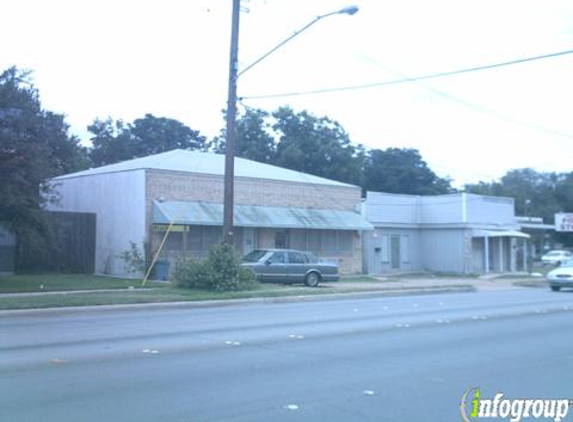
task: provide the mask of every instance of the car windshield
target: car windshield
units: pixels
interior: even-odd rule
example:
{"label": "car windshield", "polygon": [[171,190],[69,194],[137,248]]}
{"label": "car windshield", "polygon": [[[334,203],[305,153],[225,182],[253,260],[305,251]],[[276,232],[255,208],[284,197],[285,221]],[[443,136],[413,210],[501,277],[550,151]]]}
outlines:
{"label": "car windshield", "polygon": [[242,258],[244,262],[258,262],[262,257],[266,255],[268,251],[264,250],[254,250]]}

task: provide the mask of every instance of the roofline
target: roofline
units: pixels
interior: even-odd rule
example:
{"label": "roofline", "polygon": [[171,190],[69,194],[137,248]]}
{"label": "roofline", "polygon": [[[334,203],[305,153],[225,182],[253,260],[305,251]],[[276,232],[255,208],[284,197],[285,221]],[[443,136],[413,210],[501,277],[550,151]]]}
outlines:
{"label": "roofline", "polygon": [[[211,173],[201,173],[177,170],[163,169],[148,167],[140,167],[142,168],[117,170],[111,171],[105,171],[92,174],[80,174],[74,173],[67,175],[58,176],[49,180],[48,182],[57,182],[65,180],[77,179],[89,177],[93,177],[110,174],[142,171],[147,172],[167,173],[187,175],[209,176],[224,179],[224,175]],[[325,186],[336,188],[357,189],[361,189],[360,186],[349,184],[343,182],[333,181],[337,184],[325,183],[318,183],[311,181],[299,181],[275,179],[264,178],[260,177],[240,176],[235,175],[234,179],[251,180],[256,180],[281,183],[288,183],[300,185]],[[315,177],[321,177],[319,176],[309,175]]]}

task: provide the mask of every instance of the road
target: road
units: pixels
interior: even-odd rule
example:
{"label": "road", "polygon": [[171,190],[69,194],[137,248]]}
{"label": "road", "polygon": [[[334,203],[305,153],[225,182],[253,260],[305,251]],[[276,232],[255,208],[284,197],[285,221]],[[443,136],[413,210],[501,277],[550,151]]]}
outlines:
{"label": "road", "polygon": [[308,421],[460,421],[460,400],[469,387],[480,387],[484,398],[502,390],[506,397],[537,398],[573,398],[573,292],[554,293],[540,288],[504,291],[285,303],[277,303],[198,308],[49,312],[0,314],[0,422],[65,422],[158,421],[181,422],[225,421],[239,422]]}

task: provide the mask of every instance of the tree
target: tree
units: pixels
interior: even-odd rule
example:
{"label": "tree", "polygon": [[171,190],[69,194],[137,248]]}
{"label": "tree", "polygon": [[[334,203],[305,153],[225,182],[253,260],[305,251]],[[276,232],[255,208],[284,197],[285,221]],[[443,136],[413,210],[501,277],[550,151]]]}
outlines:
{"label": "tree", "polygon": [[30,73],[12,67],[0,74],[0,198],[0,223],[6,226],[21,239],[25,236],[47,238],[49,230],[48,218],[41,208],[48,202],[58,200],[52,194],[52,188],[46,181],[56,176],[86,168],[88,164],[85,148],[81,147],[77,138],[68,134],[68,126],[61,115],[42,109],[37,89],[30,83]]}
{"label": "tree", "polygon": [[93,147],[90,152],[90,157],[94,165],[99,166],[169,151],[175,149],[206,150],[206,138],[177,120],[163,117],[156,117],[151,114],[146,114],[143,118],[137,119],[131,124],[125,124],[122,120],[114,121],[109,118],[105,120],[96,119],[87,129],[94,135],[91,139]]}
{"label": "tree", "polygon": [[385,150],[376,149],[369,152],[366,162],[364,173],[364,190],[395,193],[422,195],[443,194],[453,192],[449,179],[438,177],[427,165],[417,150],[410,149],[389,148]]}
{"label": "tree", "polygon": [[558,201],[557,188],[562,185],[565,176],[551,172],[542,173],[529,168],[523,169],[514,169],[509,171],[501,178],[499,182],[482,183],[464,186],[467,192],[485,195],[500,196],[504,196],[514,198],[515,202],[515,211],[517,215],[526,216],[535,216],[542,217],[547,221],[552,221],[554,213],[559,211],[562,208]]}
{"label": "tree", "polygon": [[356,146],[351,143],[348,135],[339,123],[326,117],[319,118],[305,111],[296,113],[288,107],[282,107],[271,114],[275,121],[272,127],[279,138],[274,163],[283,167],[343,182],[360,185],[362,180],[362,169],[364,153],[362,146]]}
{"label": "tree", "polygon": [[[247,108],[244,114],[240,115],[237,120],[236,125],[237,136],[235,142],[235,155],[239,157],[268,164],[274,161],[276,153],[276,145],[273,138],[270,125],[268,122],[269,117],[269,113],[260,109]],[[220,136],[215,138],[213,150],[218,153],[225,153],[225,131],[222,131]]]}

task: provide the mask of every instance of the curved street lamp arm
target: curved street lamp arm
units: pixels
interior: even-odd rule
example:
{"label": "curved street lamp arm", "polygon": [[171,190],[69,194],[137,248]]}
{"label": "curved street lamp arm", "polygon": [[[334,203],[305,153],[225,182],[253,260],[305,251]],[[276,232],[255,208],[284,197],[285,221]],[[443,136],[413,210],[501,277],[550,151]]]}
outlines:
{"label": "curved street lamp arm", "polygon": [[337,14],[347,14],[351,15],[355,14],[358,10],[358,6],[350,6],[340,10],[322,15],[320,15],[300,29],[296,31],[290,36],[281,42],[273,48],[258,59],[239,72],[237,75],[237,78],[250,69],[287,43],[295,37],[300,34],[320,20],[326,17],[331,16]]}

